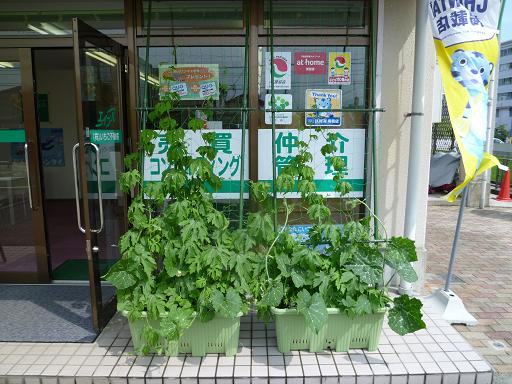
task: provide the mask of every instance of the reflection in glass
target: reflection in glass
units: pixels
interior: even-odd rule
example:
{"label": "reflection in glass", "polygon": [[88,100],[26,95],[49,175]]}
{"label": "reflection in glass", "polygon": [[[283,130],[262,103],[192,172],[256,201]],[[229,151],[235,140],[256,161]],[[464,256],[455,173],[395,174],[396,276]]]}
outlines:
{"label": "reflection in glass", "polygon": [[[199,118],[205,120],[205,129],[216,131],[216,140],[214,146],[218,151],[213,164],[215,173],[224,180],[221,190],[214,194],[217,208],[223,210],[234,226],[238,223],[239,215],[239,207],[238,203],[240,188],[241,156],[241,130],[243,122],[243,113],[240,109],[243,105],[244,91],[244,47],[187,47],[151,47],[149,53],[149,73],[150,77],[148,82],[149,100],[149,106],[153,107],[159,100],[159,83],[153,81],[159,79],[159,68],[163,63],[162,72],[177,64],[190,68],[194,68],[198,65],[205,70],[218,71],[218,92],[215,96],[215,100],[209,101],[202,99],[198,91],[197,100],[181,100],[171,115],[181,127],[187,129],[187,122],[192,118]],[[165,146],[165,142],[156,142],[157,153],[148,160],[145,169],[145,180],[159,180],[166,164],[165,150],[158,154],[159,149]],[[141,75],[139,94],[143,97],[144,91],[144,79],[146,48],[139,48],[139,68]],[[186,133],[190,148],[203,140],[188,129]],[[249,145],[246,140],[244,176],[248,181]],[[248,182],[244,187],[246,199],[248,196]],[[158,165],[150,170],[151,162]],[[187,89],[195,85],[188,82]],[[207,108],[211,114],[207,113],[203,108]],[[147,128],[153,128],[150,123]],[[248,208],[246,203],[244,209]]]}
{"label": "reflection in glass", "polygon": [[[243,25],[243,1],[239,0],[209,1],[188,1],[167,0],[163,1],[152,1],[152,17],[151,28],[153,32],[158,33],[158,30],[179,28],[180,29],[205,29],[209,28],[220,29],[240,29]],[[144,0],[144,24],[146,25],[149,18],[149,2]]]}
{"label": "reflection in glass", "polygon": [[[352,27],[359,28],[364,27],[364,0],[358,0],[343,1],[337,0],[318,0],[314,1],[306,0],[273,0],[273,24],[274,28],[307,28],[311,27],[324,28],[331,28]],[[265,0],[265,27],[269,28],[270,23],[269,16],[269,2]]]}
{"label": "reflection in glass", "polygon": [[93,27],[108,35],[124,35],[124,4],[122,0],[93,0],[53,1],[23,0],[21,1],[3,1],[0,10],[0,36],[43,36],[47,37],[60,36],[71,36],[71,21],[75,16],[86,22]]}
{"label": "reflection in glass", "polygon": [[[212,101],[213,116],[207,120],[222,122],[222,129],[236,129],[241,128],[242,118],[240,111],[230,111],[225,108],[242,108],[244,94],[243,90],[244,84],[244,47],[174,47],[151,47],[149,54],[149,76],[148,80],[149,106],[154,106],[159,100],[159,88],[158,84],[160,64],[217,64],[219,69],[219,100]],[[143,97],[146,48],[139,48],[140,96]],[[175,116],[179,122],[183,122],[191,116],[202,117],[200,111],[191,111],[182,111]],[[188,108],[205,106],[205,100],[181,100],[180,107]]]}
{"label": "reflection in glass", "polygon": [[0,61],[0,68],[0,272],[37,272],[35,249],[33,245],[32,213],[29,198],[26,157],[25,132],[23,121],[21,90],[21,76],[19,63],[11,61]]}
{"label": "reflection in glass", "polygon": [[[84,119],[86,149],[86,164],[89,198],[89,212],[92,230],[102,230],[97,234],[101,260],[115,260],[120,256],[117,246],[118,240],[123,229],[124,205],[124,196],[120,191],[117,180],[123,166],[122,155],[122,139],[111,142],[95,141],[94,132],[104,132],[122,135],[123,128],[120,124],[120,118],[122,111],[119,110],[118,66],[123,65],[116,56],[100,48],[85,48],[85,61],[82,66],[82,107]],[[98,187],[98,177],[101,182],[101,196]]]}

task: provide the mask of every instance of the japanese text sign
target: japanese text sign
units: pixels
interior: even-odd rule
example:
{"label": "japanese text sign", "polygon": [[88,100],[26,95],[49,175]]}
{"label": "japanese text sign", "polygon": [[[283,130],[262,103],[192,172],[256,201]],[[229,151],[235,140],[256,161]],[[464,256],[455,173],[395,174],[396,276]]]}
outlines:
{"label": "japanese text sign", "polygon": [[429,3],[433,35],[434,39],[442,40],[444,46],[451,46],[456,44],[491,40],[496,36],[500,5],[498,1],[485,1],[447,2],[443,0],[430,0]]}
{"label": "japanese text sign", "polygon": [[160,64],[159,69],[160,97],[171,92],[175,92],[180,96],[182,100],[203,100],[209,98],[215,100],[219,100],[219,69],[218,64],[178,64],[174,65],[168,64]]}
{"label": "japanese text sign", "polygon": [[295,52],[294,55],[294,72],[299,75],[307,75],[312,74],[317,75],[326,73],[326,53],[322,52]]}
{"label": "japanese text sign", "polygon": [[109,130],[90,130],[90,139],[92,143],[100,144],[117,143],[122,143],[122,130]]}
{"label": "japanese text sign", "polygon": [[[118,174],[117,170],[121,168],[120,161],[122,163],[119,150],[116,151],[115,143],[108,141],[106,142],[97,142],[99,149],[100,176],[102,193],[102,198],[114,200],[118,198],[118,193],[117,182]],[[88,188],[89,198],[97,198],[98,189],[97,178],[97,171],[95,162],[87,162],[86,173],[87,171]]]}
{"label": "japanese text sign", "polygon": [[116,107],[112,106],[107,109],[107,110],[103,111],[99,111],[98,114],[97,120],[95,126],[95,128],[100,129],[110,129],[115,128],[117,120],[116,118],[117,114]]}
{"label": "japanese text sign", "polygon": [[[320,134],[313,129],[308,129],[301,131],[294,129],[277,129],[276,134],[276,172],[278,176],[283,169],[299,153],[299,141],[309,142],[309,151],[314,158],[308,165],[315,169],[314,181],[318,192],[327,197],[339,197],[339,193],[335,192],[334,171],[331,160],[334,156],[342,159],[345,165],[344,180],[352,185],[353,190],[349,193],[347,197],[362,197],[364,188],[365,134],[365,129],[326,129]],[[260,181],[272,182],[272,157],[268,155],[272,150],[272,129],[260,129],[258,133],[258,177]],[[321,154],[321,147],[328,143],[336,145],[336,153],[325,156]],[[332,141],[327,140],[327,132],[336,134],[336,140]],[[288,197],[299,197],[299,193],[294,192],[284,195]]]}
{"label": "japanese text sign", "polygon": [[[222,198],[231,199],[238,198],[240,189],[241,155],[241,143],[242,133],[240,129],[221,129],[214,130],[216,138],[213,146],[217,151],[216,157],[213,161],[213,167],[214,173],[222,179],[222,185],[220,190],[213,193],[213,198]],[[161,131],[156,139],[152,140],[155,147],[152,157],[146,156],[144,162],[144,182],[161,181],[162,173],[168,168],[167,153],[170,149],[165,139],[165,132]],[[197,131],[185,130],[185,138],[188,144],[189,152],[192,156],[200,156],[197,152],[198,147],[206,145],[202,137],[202,133],[212,132],[212,130]],[[244,197],[248,197],[248,190],[247,186],[248,178],[248,139],[246,136],[245,166],[244,175],[246,182],[244,189]]]}

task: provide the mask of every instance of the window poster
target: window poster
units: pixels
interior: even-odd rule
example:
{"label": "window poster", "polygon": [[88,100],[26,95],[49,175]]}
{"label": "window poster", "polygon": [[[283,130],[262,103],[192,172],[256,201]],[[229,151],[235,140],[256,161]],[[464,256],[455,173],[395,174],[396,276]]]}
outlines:
{"label": "window poster", "polygon": [[[299,141],[305,141],[309,143],[309,151],[312,155],[312,159],[308,164],[314,171],[314,182],[319,193],[328,198],[340,197],[340,193],[335,191],[336,183],[333,179],[335,172],[332,163],[333,156],[339,158],[344,162],[343,180],[352,186],[352,190],[346,197],[363,197],[365,183],[364,178],[365,154],[365,129],[344,129],[334,128],[326,129],[323,134],[318,134],[314,129],[310,128],[305,130],[289,129],[277,129],[275,139],[276,157],[275,166],[277,175],[281,174],[283,170],[299,153]],[[258,134],[258,181],[271,183],[273,175],[272,168],[272,156],[268,155],[272,147],[272,129],[259,129]],[[336,148],[332,154],[322,155],[322,147],[326,144],[332,144]],[[300,196],[295,186],[294,191],[285,194],[279,193],[279,197],[295,198]],[[333,133],[334,137],[327,134]]]}
{"label": "window poster", "polygon": [[[291,89],[291,52],[274,52],[274,56],[272,64],[272,68],[274,79],[274,89],[277,90]],[[265,58],[265,89],[271,89],[271,82],[270,61],[271,53],[266,51]]]}
{"label": "window poster", "polygon": [[331,85],[347,85],[351,84],[351,54],[346,52],[329,52],[329,61],[328,84]]}
{"label": "window poster", "polygon": [[[99,154],[101,189],[103,199],[115,200],[118,198],[117,183],[119,164],[119,151],[116,151],[116,144],[112,142],[107,143],[98,143],[99,149],[100,149]],[[97,182],[98,172],[95,165],[91,167],[86,167],[89,198],[94,199],[98,198],[98,180]]]}
{"label": "window poster", "polygon": [[182,100],[203,100],[208,99],[219,100],[219,68],[218,64],[159,64],[159,73],[160,97],[172,92],[176,92],[180,96]]}
{"label": "window poster", "polygon": [[342,91],[339,89],[308,89],[306,92],[306,99],[305,101],[306,109],[313,109],[318,111],[305,112],[305,126],[319,126],[332,127],[341,126],[342,116],[340,111],[336,112],[330,110],[337,110],[341,109]]}
{"label": "window poster", "polygon": [[[288,109],[292,109],[292,94],[274,94],[275,102],[275,109],[279,111],[275,113],[275,124],[286,125],[292,125],[292,112],[281,112]],[[267,110],[272,108],[271,94],[265,94],[265,109]],[[272,124],[272,112],[265,112],[265,124]]]}
{"label": "window poster", "polygon": [[317,75],[326,73],[326,62],[327,60],[325,52],[294,52],[294,64],[295,62],[294,70],[295,74],[300,75]]}
{"label": "window poster", "polygon": [[[213,172],[222,179],[222,184],[220,190],[212,192],[214,199],[238,199],[240,188],[240,179],[242,167],[242,129],[212,129],[211,131],[215,132],[215,139],[213,146],[217,151],[215,158],[212,162]],[[167,156],[169,146],[165,139],[165,131],[157,131],[160,135],[152,141],[155,146],[154,153],[150,156],[146,155],[144,161],[144,182],[156,182],[161,181],[163,172],[169,167]],[[189,147],[189,154],[193,156],[198,156],[198,147],[205,145],[202,135],[210,130],[199,130],[195,132],[191,130],[185,130],[185,138]],[[249,151],[246,150],[244,156],[244,198],[248,198],[249,194]],[[245,147],[247,150],[249,143],[248,134],[245,138]]]}

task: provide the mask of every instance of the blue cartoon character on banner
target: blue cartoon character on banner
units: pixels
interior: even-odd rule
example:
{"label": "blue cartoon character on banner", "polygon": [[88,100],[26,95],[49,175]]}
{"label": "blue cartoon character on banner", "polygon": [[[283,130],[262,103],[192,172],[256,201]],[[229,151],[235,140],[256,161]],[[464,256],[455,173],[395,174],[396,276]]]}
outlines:
{"label": "blue cartoon character on banner", "polygon": [[484,55],[476,51],[466,51],[458,48],[451,56],[452,61],[451,70],[452,77],[461,85],[465,88],[469,97],[464,111],[461,118],[455,119],[455,124],[459,125],[461,138],[469,153],[474,156],[479,164],[483,157],[484,143],[486,139],[488,98],[487,86],[494,67],[493,63],[489,62]]}

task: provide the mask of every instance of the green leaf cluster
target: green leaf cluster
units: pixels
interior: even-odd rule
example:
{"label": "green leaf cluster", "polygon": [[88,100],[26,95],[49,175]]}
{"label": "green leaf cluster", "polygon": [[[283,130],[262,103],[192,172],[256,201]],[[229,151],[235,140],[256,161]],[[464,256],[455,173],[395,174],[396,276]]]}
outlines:
{"label": "green leaf cluster", "polygon": [[[248,311],[252,280],[259,263],[255,249],[255,240],[246,229],[233,229],[223,212],[216,209],[207,186],[220,186],[220,179],[213,174],[212,161],[217,151],[212,146],[215,137],[210,133],[203,134],[204,144],[195,158],[189,154],[184,127],[173,118],[172,110],[180,100],[176,95],[171,95],[157,104],[148,117],[152,126],[166,134],[160,138],[156,130],[147,129],[141,132],[139,147],[147,156],[165,147],[168,167],[164,172],[160,182],[144,184],[142,178],[141,156],[137,153],[128,155],[125,161],[127,171],[120,176],[120,183],[124,192],[134,192],[128,212],[129,228],[120,238],[119,247],[121,258],[104,277],[117,288],[118,309],[126,314],[131,320],[146,319],[143,334],[144,345],[138,353],[146,354],[153,350],[167,353],[193,321],[209,321],[216,315],[229,318],[235,318]],[[205,123],[201,120],[192,118],[183,124],[189,129],[196,130],[201,129]],[[158,149],[154,143],[158,139]]]}
{"label": "green leaf cluster", "polygon": [[[271,307],[296,309],[313,331],[318,332],[327,324],[327,308],[337,308],[349,316],[358,316],[380,312],[390,307],[389,325],[399,334],[411,333],[426,326],[421,319],[421,301],[407,297],[392,298],[383,279],[384,266],[389,266],[406,281],[413,282],[418,278],[411,265],[417,258],[414,242],[401,237],[394,237],[383,242],[375,242],[368,216],[360,221],[347,214],[348,219],[342,224],[335,222],[333,214],[324,197],[317,192],[313,179],[314,173],[309,164],[313,156],[308,152],[309,144],[301,139],[298,144],[299,154],[281,172],[276,181],[276,189],[285,195],[296,187],[301,196],[299,208],[306,212],[312,225],[305,242],[298,239],[291,233],[288,223],[297,207],[288,205],[286,198],[279,200],[278,206],[274,207],[268,183],[255,183],[251,185],[252,196],[259,206],[259,212],[249,214],[247,228],[250,236],[257,240],[259,254],[264,255],[258,271],[263,277],[255,286],[254,296],[257,300],[258,313],[265,321],[271,317]],[[343,180],[344,163],[341,159],[333,157],[334,179],[337,191],[342,195],[349,193],[352,187]],[[332,143],[322,147],[322,154],[327,157],[337,149]],[[352,209],[365,202],[354,199],[345,201],[346,209]],[[275,215],[284,218],[284,224],[279,228],[274,228],[273,219]],[[335,140],[335,135],[328,133],[327,141]],[[318,127],[317,132],[323,134],[322,129]]]}
{"label": "green leaf cluster", "polygon": [[[411,265],[417,258],[414,242],[400,237],[393,237],[383,243],[374,241],[369,217],[359,220],[351,217],[342,224],[338,223],[325,198],[315,190],[314,171],[309,165],[312,158],[308,143],[302,140],[298,142],[299,153],[280,173],[276,181],[277,190],[285,194],[297,188],[301,196],[300,203],[291,206],[284,198],[275,206],[270,195],[271,185],[267,183],[251,183],[252,207],[257,207],[248,216],[245,228],[233,229],[225,214],[215,208],[210,188],[219,188],[222,180],[214,174],[212,162],[216,155],[214,134],[210,132],[202,134],[204,145],[199,147],[197,156],[191,156],[185,137],[185,129],[200,130],[204,124],[202,120],[191,118],[181,124],[173,118],[173,109],[179,102],[179,96],[171,94],[159,102],[149,116],[149,123],[155,130],[147,129],[141,132],[139,150],[148,156],[165,146],[168,168],[163,172],[161,182],[144,184],[140,152],[131,154],[125,158],[126,172],[120,176],[121,189],[133,195],[128,212],[129,228],[119,240],[120,259],[104,277],[117,288],[118,308],[132,320],[147,319],[143,334],[144,344],[139,353],[160,352],[169,353],[186,329],[195,321],[207,322],[215,316],[234,318],[247,311],[254,302],[260,316],[269,320],[272,307],[296,309],[315,332],[319,332],[327,322],[327,308],[337,308],[351,317],[375,313],[389,307],[389,325],[399,334],[413,332],[426,326],[421,319],[421,301],[401,296],[393,299],[388,293],[383,278],[384,266],[389,266],[406,281],[413,282],[418,278]],[[305,242],[296,238],[289,229],[289,219],[297,209],[303,210],[312,224]],[[339,158],[331,157],[336,191],[343,195],[351,192],[351,186],[343,180],[344,164]],[[357,200],[345,200],[346,213],[364,203]],[[337,150],[334,144],[329,143],[322,148],[323,156],[330,156]],[[274,219],[277,214],[285,218],[283,226],[275,228]],[[324,133],[318,128],[315,135]],[[160,138],[156,130],[163,131]],[[328,142],[336,138],[328,136]]]}

